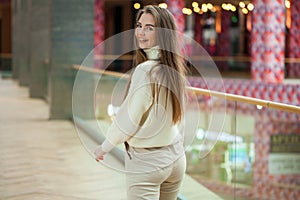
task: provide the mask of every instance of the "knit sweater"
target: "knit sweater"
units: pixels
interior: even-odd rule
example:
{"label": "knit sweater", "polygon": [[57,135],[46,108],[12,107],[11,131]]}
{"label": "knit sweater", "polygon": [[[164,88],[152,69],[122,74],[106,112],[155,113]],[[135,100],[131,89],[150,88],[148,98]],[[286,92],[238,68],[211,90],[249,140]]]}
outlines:
{"label": "knit sweater", "polygon": [[[174,140],[179,133],[178,127],[172,121],[172,109],[171,98],[166,98],[166,90],[163,86],[159,92],[159,97],[157,101],[153,99],[151,83],[158,81],[154,72],[150,78],[149,71],[157,65],[159,61],[153,60],[148,60],[138,65],[132,75],[131,82],[127,96],[121,106],[111,126],[110,126],[106,135],[106,139],[102,145],[102,149],[105,153],[111,151],[115,146],[127,141],[130,146],[140,148],[161,147],[173,144]],[[159,56],[160,55],[152,51],[158,51],[155,49],[145,53],[151,58]]]}

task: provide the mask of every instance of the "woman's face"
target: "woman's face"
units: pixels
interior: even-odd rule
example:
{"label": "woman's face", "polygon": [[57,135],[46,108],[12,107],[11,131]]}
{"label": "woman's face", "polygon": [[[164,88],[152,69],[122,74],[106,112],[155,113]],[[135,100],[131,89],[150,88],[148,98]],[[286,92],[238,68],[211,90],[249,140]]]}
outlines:
{"label": "woman's face", "polygon": [[155,27],[155,23],[153,15],[147,13],[143,13],[138,21],[136,25],[135,34],[135,35],[139,48],[143,49],[147,49],[152,47],[156,45],[156,38]]}

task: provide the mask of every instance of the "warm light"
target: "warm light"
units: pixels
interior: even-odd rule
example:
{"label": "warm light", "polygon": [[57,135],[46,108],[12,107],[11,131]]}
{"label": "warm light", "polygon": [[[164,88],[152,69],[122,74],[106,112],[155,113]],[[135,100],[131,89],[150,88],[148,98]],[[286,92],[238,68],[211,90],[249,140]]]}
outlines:
{"label": "warm light", "polygon": [[245,6],[246,6],[244,2],[240,2],[239,5],[241,8],[245,8]]}
{"label": "warm light", "polygon": [[250,33],[252,29],[252,24],[251,15],[247,15],[246,18],[246,28]]}
{"label": "warm light", "polygon": [[286,10],[286,25],[289,30],[291,27],[291,10],[292,9],[288,8]]}
{"label": "warm light", "polygon": [[201,10],[204,12],[207,12],[209,10],[206,8]]}
{"label": "warm light", "polygon": [[245,8],[243,8],[242,11],[244,14],[248,14],[248,10]]}
{"label": "warm light", "polygon": [[139,3],[135,3],[134,6],[135,9],[140,9],[141,5]]}
{"label": "warm light", "polygon": [[209,4],[208,2],[207,7],[209,10],[213,9],[213,6],[210,2]]}
{"label": "warm light", "polygon": [[232,5],[231,7],[231,11],[234,12],[236,11],[236,7]]}
{"label": "warm light", "polygon": [[168,7],[166,3],[160,3],[158,6],[162,8],[168,9],[166,8]]}
{"label": "warm light", "polygon": [[291,5],[289,0],[285,0],[285,4],[286,8],[290,8]]}
{"label": "warm light", "polygon": [[203,12],[207,12],[208,10],[207,5],[206,4],[202,4],[201,9]]}
{"label": "warm light", "polygon": [[232,7],[234,7],[232,4],[228,3],[229,4],[223,3],[222,6],[223,9],[228,11],[232,9]]}
{"label": "warm light", "polygon": [[224,3],[223,2],[222,7],[224,10],[229,10],[228,4]]}
{"label": "warm light", "polygon": [[255,6],[251,3],[250,2],[247,6],[247,7],[249,11],[253,11],[254,7]]}
{"label": "warm light", "polygon": [[232,10],[230,11],[235,12],[236,11],[236,7],[230,3],[226,4],[227,3],[224,3],[220,6],[225,10],[229,11]]}
{"label": "warm light", "polygon": [[201,11],[199,7],[194,7],[194,10],[193,8],[194,12],[199,13]]}
{"label": "warm light", "polygon": [[196,2],[193,2],[192,5],[192,7],[196,8],[200,5]]}
{"label": "warm light", "polygon": [[[217,33],[221,33],[221,19],[222,21],[221,17],[222,19],[221,12],[216,12],[216,19],[215,28]],[[219,9],[218,9],[219,11],[221,10]]]}
{"label": "warm light", "polygon": [[227,10],[227,4],[224,3],[221,5],[222,9]]}
{"label": "warm light", "polygon": [[217,11],[216,7],[214,7],[210,10],[213,12],[216,12]]}
{"label": "warm light", "polygon": [[183,8],[182,11],[183,14],[190,15],[192,14],[192,10],[188,8]]}

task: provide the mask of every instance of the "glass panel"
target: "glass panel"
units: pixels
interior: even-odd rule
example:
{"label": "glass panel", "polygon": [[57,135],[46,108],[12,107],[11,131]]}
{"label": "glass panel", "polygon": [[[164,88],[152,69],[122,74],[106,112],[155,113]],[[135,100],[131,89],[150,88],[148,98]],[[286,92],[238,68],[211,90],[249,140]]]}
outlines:
{"label": "glass panel", "polygon": [[[187,173],[203,185],[225,199],[234,199],[235,193],[235,183],[244,181],[247,184],[251,184],[251,179],[241,180],[237,179],[236,173],[236,165],[242,165],[243,160],[247,158],[246,153],[248,147],[245,143],[244,138],[240,136],[236,136],[235,131],[236,130],[235,123],[236,118],[235,111],[235,102],[226,102],[225,115],[223,106],[217,103],[211,104],[208,96],[199,95],[199,99],[203,100],[198,102],[200,108],[199,117],[201,122],[199,124],[195,139],[186,153],[187,157]],[[212,132],[210,129],[209,124],[213,123],[212,110],[206,108],[213,107],[216,114],[214,115],[222,119],[222,129],[217,132]],[[207,143],[203,141],[206,139],[214,142],[213,147],[205,155],[203,152],[207,151]],[[247,177],[251,177],[251,172],[249,172]],[[226,193],[222,192],[226,189]]]}
{"label": "glass panel", "polygon": [[[282,111],[263,107],[245,103],[229,101],[227,104],[227,114],[225,119],[222,133],[219,135],[218,140],[214,147],[205,158],[199,159],[199,152],[206,148],[201,143],[201,139],[198,135],[207,133],[207,127],[200,125],[196,138],[187,153],[188,162],[187,173],[189,174],[202,184],[225,199],[297,199],[299,193],[300,177],[300,115],[295,113]],[[209,119],[209,112],[204,112],[199,115],[204,121]],[[200,104],[204,107],[204,102]]]}

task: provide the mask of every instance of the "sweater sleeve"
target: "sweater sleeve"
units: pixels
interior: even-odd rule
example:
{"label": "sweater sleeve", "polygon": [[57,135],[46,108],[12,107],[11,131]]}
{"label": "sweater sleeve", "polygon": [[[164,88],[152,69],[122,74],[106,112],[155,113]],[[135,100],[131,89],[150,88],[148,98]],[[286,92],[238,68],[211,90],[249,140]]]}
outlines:
{"label": "sweater sleeve", "polygon": [[140,127],[139,124],[144,113],[148,110],[152,103],[151,85],[149,79],[147,72],[142,69],[141,67],[137,67],[134,72],[131,79],[131,83],[128,94],[121,106],[116,116],[116,117],[111,126],[110,126],[106,135],[106,140],[102,143],[102,148],[104,152],[108,152],[112,150],[115,146],[120,144],[124,142],[133,137]]}

